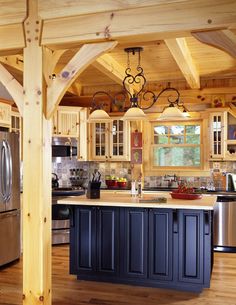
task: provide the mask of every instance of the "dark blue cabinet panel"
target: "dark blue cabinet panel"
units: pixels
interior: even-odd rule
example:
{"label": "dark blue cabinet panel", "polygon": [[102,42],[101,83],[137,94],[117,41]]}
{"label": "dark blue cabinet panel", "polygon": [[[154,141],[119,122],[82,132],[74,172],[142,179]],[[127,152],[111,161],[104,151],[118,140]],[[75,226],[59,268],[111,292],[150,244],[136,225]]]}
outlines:
{"label": "dark blue cabinet panel", "polygon": [[124,230],[121,235],[123,238],[123,246],[121,249],[123,253],[122,264],[123,264],[122,269],[123,276],[128,277],[143,278],[147,278],[147,267],[148,227],[148,213],[147,209],[131,208],[124,208],[123,211],[123,225],[121,222],[121,228]]}
{"label": "dark blue cabinet panel", "polygon": [[179,213],[179,280],[184,282],[197,283],[203,283],[204,279],[203,267],[204,257],[204,233],[203,235],[204,222],[203,224],[204,216],[203,211],[184,210],[180,210]]}
{"label": "dark blue cabinet panel", "polygon": [[173,216],[172,210],[158,209],[151,209],[149,212],[149,278],[153,279],[166,280],[172,280],[173,252]]}
{"label": "dark blue cabinet panel", "polygon": [[80,275],[96,274],[101,273],[108,275],[114,275],[118,273],[119,235],[119,209],[117,208],[104,207],[100,208],[92,207],[76,207],[74,210],[74,224],[71,228],[70,267],[70,272]]}
{"label": "dark blue cabinet panel", "polygon": [[74,222],[74,227],[71,228],[71,233],[74,231],[73,235],[75,240],[70,242],[72,242],[71,246],[73,245],[73,249],[71,248],[71,256],[73,255],[74,265],[75,263],[74,271],[76,271],[76,274],[80,273],[84,274],[93,272],[96,268],[96,257],[95,253],[96,239],[95,235],[96,223],[96,218],[95,209],[88,207],[80,207],[75,209]]}
{"label": "dark blue cabinet panel", "polygon": [[119,257],[119,209],[107,207],[103,208],[97,208],[97,271],[101,273],[101,272],[113,275],[117,274],[119,270],[118,266],[119,262],[118,263]]}

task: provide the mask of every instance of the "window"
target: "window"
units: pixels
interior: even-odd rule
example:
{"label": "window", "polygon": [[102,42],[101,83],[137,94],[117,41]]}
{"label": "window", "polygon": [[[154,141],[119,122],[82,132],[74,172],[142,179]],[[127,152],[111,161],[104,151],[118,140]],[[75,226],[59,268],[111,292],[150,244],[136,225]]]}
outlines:
{"label": "window", "polygon": [[185,168],[189,167],[194,168],[201,168],[201,124],[198,122],[194,123],[192,122],[184,123],[153,123],[152,128],[153,134],[152,157],[153,155],[152,162],[153,166],[164,167],[178,167]]}

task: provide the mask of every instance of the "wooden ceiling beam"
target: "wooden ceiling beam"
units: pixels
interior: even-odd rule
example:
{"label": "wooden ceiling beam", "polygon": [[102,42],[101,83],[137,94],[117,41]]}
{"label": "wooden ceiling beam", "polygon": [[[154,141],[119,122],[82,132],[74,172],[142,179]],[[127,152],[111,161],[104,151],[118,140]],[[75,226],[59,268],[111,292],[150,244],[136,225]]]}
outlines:
{"label": "wooden ceiling beam", "polygon": [[[117,62],[112,56],[108,54],[104,54],[98,58],[92,64],[93,66],[113,80],[119,85],[123,85],[123,80],[125,76],[125,67],[124,67]],[[135,84],[131,86],[127,84],[127,88],[129,88],[129,90],[139,91],[139,85]]]}
{"label": "wooden ceiling beam", "polygon": [[9,93],[12,97],[17,106],[21,116],[23,116],[23,88],[21,84],[14,78],[2,64],[0,64],[0,80]]}
{"label": "wooden ceiling beam", "polygon": [[[160,5],[117,10],[92,14],[47,20],[44,21],[44,27],[42,35],[42,44],[53,46],[54,44],[58,46],[66,44],[71,46],[86,41],[100,41],[110,39],[118,40],[130,36],[138,36],[143,37],[146,35],[162,33],[168,33],[198,30],[202,30],[231,27],[236,27],[236,2],[232,0],[227,2],[220,0],[210,0],[206,1],[198,0],[193,1],[186,1],[184,4],[179,2]],[[137,18],[143,22],[137,24]],[[214,13],[212,9],[214,6]]]}
{"label": "wooden ceiling beam", "polygon": [[66,91],[71,85],[79,75],[81,73],[98,57],[116,46],[117,42],[106,42],[102,43],[88,44],[83,46],[74,56],[69,62],[56,77],[48,88],[47,93],[47,104],[46,117],[51,118],[56,108]]}
{"label": "wooden ceiling beam", "polygon": [[233,57],[236,57],[236,34],[229,30],[215,30],[217,31],[210,30],[212,31],[192,32],[192,36],[194,37],[201,42],[217,48],[229,54]]}
{"label": "wooden ceiling beam", "polygon": [[179,2],[183,3],[189,0],[154,0],[136,1],[130,0],[108,1],[103,1],[101,6],[101,0],[97,0],[89,1],[82,1],[78,4],[78,0],[72,0],[68,1],[62,0],[57,0],[55,6],[55,1],[41,0],[39,7],[39,13],[42,19],[48,19],[61,17],[65,17],[73,15],[80,15],[117,10],[121,10],[139,7],[149,7],[158,5],[163,4],[169,4]]}
{"label": "wooden ceiling beam", "polygon": [[176,62],[183,74],[187,82],[192,89],[199,89],[200,87],[200,79],[199,74],[196,67],[191,55],[191,53],[187,45],[185,38],[178,38],[176,39],[169,39],[165,40],[165,42]]}
{"label": "wooden ceiling beam", "polygon": [[11,55],[9,56],[4,56],[0,57],[0,62],[10,66],[18,70],[23,72],[24,65],[23,64],[23,56],[21,55]]}
{"label": "wooden ceiling beam", "polygon": [[53,51],[50,49],[46,47],[44,47],[43,50],[43,67],[44,77],[46,82],[48,86],[50,85],[53,79],[53,76],[54,70],[58,61],[62,55],[63,55],[66,50],[57,50]]}
{"label": "wooden ceiling beam", "polygon": [[25,46],[24,31],[23,33],[22,23],[18,24],[12,24],[8,25],[0,26],[0,48],[1,52],[6,51],[13,52],[10,50],[16,50],[23,49]]}

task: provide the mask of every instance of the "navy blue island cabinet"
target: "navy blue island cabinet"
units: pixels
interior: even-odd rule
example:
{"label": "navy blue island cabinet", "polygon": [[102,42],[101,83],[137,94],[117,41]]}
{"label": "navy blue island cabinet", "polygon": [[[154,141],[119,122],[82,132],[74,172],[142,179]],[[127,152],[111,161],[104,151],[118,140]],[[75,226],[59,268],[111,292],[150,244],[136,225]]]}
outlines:
{"label": "navy blue island cabinet", "polygon": [[70,274],[76,274],[78,279],[124,283],[135,285],[148,286],[200,292],[205,287],[209,287],[213,261],[212,210],[183,209],[127,207],[110,207],[72,205],[70,244]]}

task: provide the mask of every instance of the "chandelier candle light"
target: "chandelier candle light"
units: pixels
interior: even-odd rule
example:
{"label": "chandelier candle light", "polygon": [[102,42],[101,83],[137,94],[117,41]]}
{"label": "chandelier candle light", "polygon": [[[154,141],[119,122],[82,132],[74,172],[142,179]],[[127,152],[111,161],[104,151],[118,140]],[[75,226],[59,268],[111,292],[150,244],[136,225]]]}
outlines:
{"label": "chandelier candle light", "polygon": [[[108,92],[100,91],[95,92],[93,96],[91,106],[93,110],[88,119],[88,123],[97,122],[110,122],[112,120],[106,111],[102,109],[104,107],[104,103],[97,104],[96,97],[99,95],[106,95],[110,100],[112,104],[117,105],[124,104],[128,97],[130,104],[129,108],[121,119],[129,121],[144,120],[148,119],[143,111],[150,109],[157,101],[160,96],[165,92],[169,91],[174,93],[174,97],[170,96],[167,98],[169,105],[165,107],[158,120],[173,120],[184,119],[189,116],[186,107],[179,101],[180,97],[180,94],[178,90],[174,88],[168,87],[160,91],[156,96],[154,92],[149,90],[145,90],[146,80],[143,69],[140,64],[141,58],[140,52],[144,49],[141,47],[135,47],[133,48],[127,48],[123,50],[127,53],[127,67],[125,71],[125,76],[123,80],[123,91],[118,93],[112,97]],[[133,76],[130,62],[130,54],[134,55],[138,53],[138,62],[135,73]],[[141,105],[144,101],[150,103],[149,106],[143,107]],[[135,89],[131,87],[135,85]],[[137,85],[139,89],[137,91]]]}

